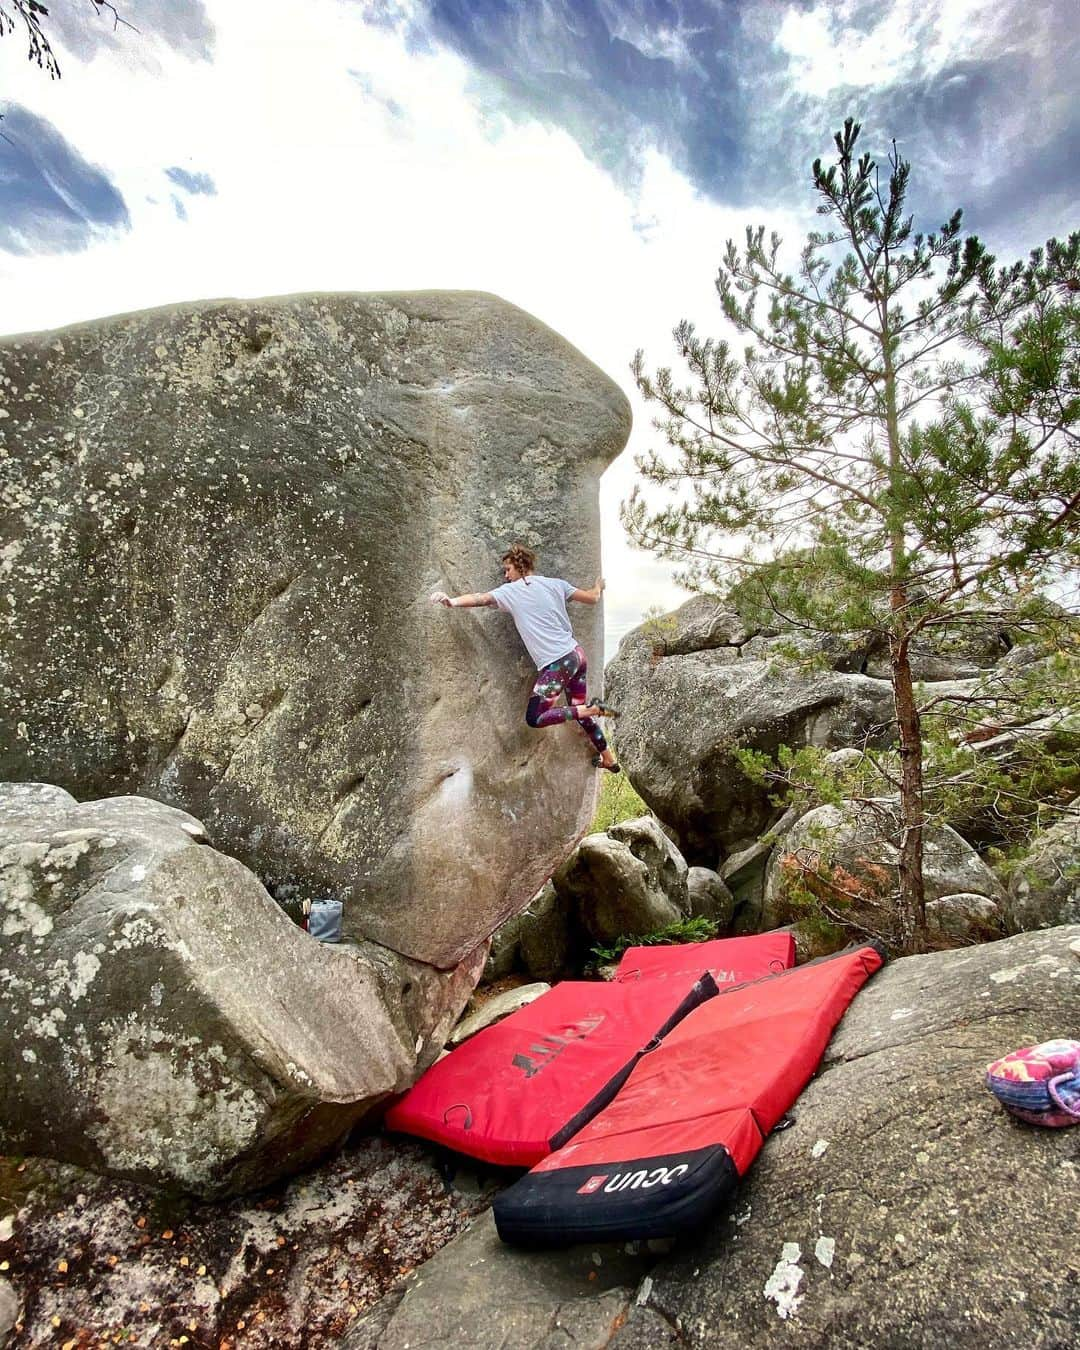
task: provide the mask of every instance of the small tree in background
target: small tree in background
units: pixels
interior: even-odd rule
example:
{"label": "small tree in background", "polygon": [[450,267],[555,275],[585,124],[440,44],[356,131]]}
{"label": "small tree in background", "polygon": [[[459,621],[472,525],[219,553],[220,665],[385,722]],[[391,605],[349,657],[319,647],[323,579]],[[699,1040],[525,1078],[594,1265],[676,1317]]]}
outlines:
{"label": "small tree in background", "polygon": [[729,241],[716,283],[724,314],[747,342],[739,353],[725,340],[699,337],[692,323],[681,322],[673,334],[690,379],[682,384],[667,367],[648,375],[641,351],[632,367],[641,394],[661,406],[667,449],[638,461],[646,480],[673,490],[676,500],[654,511],[636,490],[622,514],[634,542],[685,563],[679,580],[693,588],[724,591],[735,584],[745,605],[817,634],[881,630],[887,639],[898,739],[898,763],[876,762],[873,769],[899,799],[898,876],[899,945],[905,950],[926,949],[922,855],[926,813],[922,716],[910,662],[913,641],[935,631],[954,635],[991,614],[1010,624],[1044,624],[1060,613],[1038,598],[1076,560],[1080,472],[1075,451],[1079,399],[1076,296],[1080,235],[1032,255],[1030,261],[999,272],[978,239],[962,236],[959,210],[937,233],[918,234],[904,211],[910,168],[892,146],[885,185],[869,154],[856,155],[860,126],[849,119],[835,138],[839,161],[826,169],[815,160],[812,181],[831,229],[808,236],[795,275],[780,265],[781,239],[748,227],[743,251]]}

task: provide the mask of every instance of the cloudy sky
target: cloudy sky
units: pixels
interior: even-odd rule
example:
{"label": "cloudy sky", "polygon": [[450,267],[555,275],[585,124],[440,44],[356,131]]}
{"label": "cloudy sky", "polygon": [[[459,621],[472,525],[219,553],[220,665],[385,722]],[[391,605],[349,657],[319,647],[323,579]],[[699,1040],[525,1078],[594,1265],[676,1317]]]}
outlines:
{"label": "cloudy sky", "polygon": [[[21,30],[0,39],[0,332],[25,331],[178,300],[325,290],[460,288],[494,291],[555,327],[629,390],[628,363],[639,345],[657,362],[669,359],[671,326],[683,316],[720,328],[712,282],[725,241],[762,222],[796,241],[814,222],[807,167],[848,113],[863,121],[867,147],[882,159],[892,136],[913,164],[913,207],[928,228],[961,204],[968,224],[1005,257],[1080,225],[1080,33],[1077,0],[299,0],[115,0],[125,28],[88,0],[51,0],[49,23],[63,75],[54,82],[28,62]],[[624,542],[616,510],[634,482],[633,455],[654,443],[647,410],[635,403],[636,427],[628,451],[605,475],[602,494],[609,650],[648,607],[679,602],[666,569]]]}

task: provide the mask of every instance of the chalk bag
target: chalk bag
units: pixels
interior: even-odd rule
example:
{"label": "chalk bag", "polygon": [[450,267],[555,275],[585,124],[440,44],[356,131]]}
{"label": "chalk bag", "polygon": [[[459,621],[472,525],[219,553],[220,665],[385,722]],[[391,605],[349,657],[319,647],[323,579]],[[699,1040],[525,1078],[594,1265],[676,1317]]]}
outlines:
{"label": "chalk bag", "polygon": [[342,933],[342,914],[343,906],[341,901],[332,899],[316,899],[311,902],[310,910],[307,916],[307,930],[311,936],[323,942],[334,943],[341,941]]}

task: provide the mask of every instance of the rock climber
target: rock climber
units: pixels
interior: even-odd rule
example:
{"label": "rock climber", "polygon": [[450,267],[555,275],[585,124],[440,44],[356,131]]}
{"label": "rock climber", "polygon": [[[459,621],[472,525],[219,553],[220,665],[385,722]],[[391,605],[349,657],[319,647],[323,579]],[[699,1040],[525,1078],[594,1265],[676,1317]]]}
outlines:
{"label": "rock climber", "polygon": [[[616,711],[600,702],[587,703],[586,685],[587,665],[585,652],[575,640],[566,607],[568,600],[596,605],[606,585],[600,577],[591,589],[577,589],[565,580],[536,575],[536,553],[516,543],[501,558],[505,583],[489,593],[468,593],[453,598],[439,590],[430,595],[431,602],[448,608],[492,606],[509,613],[538,671],[526,710],[526,722],[532,728],[542,728],[570,721],[576,722],[595,748],[594,765],[616,774],[621,770],[596,718],[616,716]],[[567,706],[555,707],[560,695],[565,695]]]}

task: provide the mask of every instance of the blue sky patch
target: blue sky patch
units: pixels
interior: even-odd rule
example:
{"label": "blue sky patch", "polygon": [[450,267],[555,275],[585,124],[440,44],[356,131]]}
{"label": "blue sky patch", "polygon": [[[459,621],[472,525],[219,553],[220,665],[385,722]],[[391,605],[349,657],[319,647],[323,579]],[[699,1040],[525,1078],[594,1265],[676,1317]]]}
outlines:
{"label": "blue sky patch", "polygon": [[73,252],[86,248],[103,229],[130,229],[130,217],[123,197],[103,171],[89,163],[48,121],[19,106],[10,104],[0,125],[4,138],[0,142],[0,249],[14,254],[43,254]]}
{"label": "blue sky patch", "polygon": [[218,193],[213,178],[207,173],[198,172],[194,173],[185,170],[178,166],[165,168],[166,175],[170,181],[190,195],[201,195],[214,196]]}

